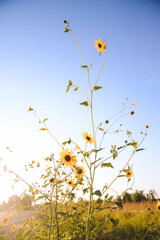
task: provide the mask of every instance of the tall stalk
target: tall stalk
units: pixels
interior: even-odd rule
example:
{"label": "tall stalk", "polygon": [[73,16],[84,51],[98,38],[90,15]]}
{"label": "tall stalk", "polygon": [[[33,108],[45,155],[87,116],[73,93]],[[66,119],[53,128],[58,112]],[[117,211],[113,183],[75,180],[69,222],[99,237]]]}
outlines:
{"label": "tall stalk", "polygon": [[[77,41],[69,25],[70,24],[66,22],[68,21],[64,21],[68,28],[64,28],[67,30],[65,31],[70,31],[74,39],[85,65],[85,67],[87,70],[88,78],[88,82],[90,93],[90,100],[89,98],[85,92],[81,89],[79,89],[83,92],[87,99],[90,107],[91,120],[92,132],[94,140],[95,140],[94,145],[95,154],[94,161],[92,162],[91,160],[87,165],[89,169],[90,177],[91,181],[90,179],[89,196],[89,205],[87,218],[86,227],[86,240],[89,240],[90,226],[90,222],[92,221],[93,213],[93,187],[95,174],[96,164],[94,163],[93,162],[96,162],[97,156],[97,150],[95,132],[94,127],[93,108],[93,94],[94,88],[96,85],[102,72],[105,60],[105,52],[104,54],[104,58],[103,63],[98,76],[94,84],[94,86],[92,89],[91,85],[89,73],[90,69],[93,64],[93,63],[97,50],[96,51],[91,62],[90,66],[88,67],[85,60],[83,55],[81,51]],[[92,164],[93,166],[93,171],[92,168]]]}

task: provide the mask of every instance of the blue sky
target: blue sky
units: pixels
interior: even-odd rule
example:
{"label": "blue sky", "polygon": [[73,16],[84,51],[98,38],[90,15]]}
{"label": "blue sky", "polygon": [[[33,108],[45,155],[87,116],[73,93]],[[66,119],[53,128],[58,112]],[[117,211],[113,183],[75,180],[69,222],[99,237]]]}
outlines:
{"label": "blue sky", "polygon": [[[143,131],[146,123],[150,126],[147,137],[143,145],[145,151],[137,153],[132,162],[135,175],[135,183],[134,188],[147,191],[154,188],[160,195],[159,178],[159,171],[160,163],[159,159],[160,85],[160,14],[160,2],[155,0],[149,1],[127,1],[123,0],[107,1],[70,1],[32,0],[24,1],[16,0],[0,1],[0,104],[1,108],[0,131],[0,154],[3,160],[2,167],[3,163],[22,174],[24,164],[34,159],[39,161],[54,151],[58,155],[59,148],[47,134],[40,132],[37,120],[27,110],[29,106],[33,107],[42,118],[49,117],[48,125],[51,130],[60,141],[65,141],[69,136],[81,142],[81,133],[85,131],[91,132],[90,116],[89,109],[78,104],[86,99],[78,92],[65,93],[68,80],[88,91],[86,71],[79,67],[84,64],[70,33],[64,33],[63,19],[70,20],[70,24],[85,58],[89,65],[95,51],[94,43],[99,37],[107,43],[105,65],[99,83],[104,88],[95,93],[94,102],[94,108],[95,124],[105,120],[120,110],[127,96],[129,103],[135,102],[135,114],[132,118],[127,116],[122,122],[124,129],[134,131],[134,137],[138,142],[141,138],[139,132]],[[112,171],[104,170],[98,172],[96,183],[100,187],[100,177],[103,176],[102,182],[109,182],[113,175]],[[104,58],[97,55],[92,70],[91,77],[93,83]],[[108,136],[103,144],[108,148],[120,138]],[[10,189],[12,178],[6,187],[4,199],[13,194]],[[125,189],[125,182],[121,182],[114,187],[120,192]],[[121,165],[121,158],[115,163],[118,169]],[[6,150],[6,145],[13,149],[12,154]],[[123,158],[127,160],[127,153]]]}

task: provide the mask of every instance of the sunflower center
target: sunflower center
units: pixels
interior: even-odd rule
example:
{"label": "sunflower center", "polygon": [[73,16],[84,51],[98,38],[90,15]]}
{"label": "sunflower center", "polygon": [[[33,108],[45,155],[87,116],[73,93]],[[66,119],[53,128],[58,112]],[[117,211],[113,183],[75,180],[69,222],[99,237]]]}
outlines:
{"label": "sunflower center", "polygon": [[68,163],[71,159],[70,155],[66,155],[65,158],[65,159]]}
{"label": "sunflower center", "polygon": [[99,42],[98,47],[101,48],[102,48],[102,46]]}
{"label": "sunflower center", "polygon": [[82,169],[78,169],[77,173],[80,174],[83,172]]}
{"label": "sunflower center", "polygon": [[126,174],[130,176],[130,172],[126,172],[128,173]]}
{"label": "sunflower center", "polygon": [[71,181],[68,182],[71,186],[72,182]]}
{"label": "sunflower center", "polygon": [[89,142],[91,139],[88,135],[86,138]]}
{"label": "sunflower center", "polygon": [[160,206],[158,206],[159,211],[160,210]]}

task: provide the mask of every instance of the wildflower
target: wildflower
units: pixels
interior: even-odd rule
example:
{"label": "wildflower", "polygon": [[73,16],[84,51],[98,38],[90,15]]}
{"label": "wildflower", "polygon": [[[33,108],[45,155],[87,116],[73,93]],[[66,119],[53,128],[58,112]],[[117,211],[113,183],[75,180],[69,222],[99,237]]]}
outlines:
{"label": "wildflower", "polygon": [[31,107],[31,105],[28,109],[28,113],[29,112],[33,110]]}
{"label": "wildflower", "polygon": [[10,229],[11,232],[13,232],[17,227],[16,223],[15,225],[14,223]]}
{"label": "wildflower", "polygon": [[34,218],[34,216],[31,216],[29,219],[29,221],[32,221]]}
{"label": "wildflower", "polygon": [[38,194],[39,192],[39,190],[37,189],[35,189],[35,194]]}
{"label": "wildflower", "polygon": [[103,52],[101,53],[105,52],[106,45],[104,40],[102,43],[101,38],[99,38],[97,42],[97,40],[95,40],[95,46],[99,52]]}
{"label": "wildflower", "polygon": [[84,159],[82,157],[81,162],[84,163]]}
{"label": "wildflower", "polygon": [[136,148],[138,143],[137,142],[133,140],[132,146],[135,148]]}
{"label": "wildflower", "polygon": [[35,162],[35,160],[33,160],[32,163],[33,165]]}
{"label": "wildflower", "polygon": [[56,159],[56,163],[59,163],[58,159],[57,161]]}
{"label": "wildflower", "polygon": [[82,133],[83,138],[86,140],[86,143],[94,143],[95,141],[93,137],[91,136],[93,135],[89,135],[88,132],[83,132],[85,133]]}
{"label": "wildflower", "polygon": [[76,167],[76,173],[75,174],[77,178],[82,178],[85,172],[83,167]]}
{"label": "wildflower", "polygon": [[67,185],[72,186],[74,184],[74,180],[71,178],[67,180],[66,183]]}
{"label": "wildflower", "polygon": [[11,214],[7,214],[7,216],[4,216],[3,219],[0,219],[2,222],[0,224],[4,226],[9,222],[11,218]]}
{"label": "wildflower", "polygon": [[135,106],[135,104],[133,100],[132,105],[134,108]]}
{"label": "wildflower", "polygon": [[125,175],[127,178],[131,178],[133,175],[133,174],[132,170],[128,170]]}
{"label": "wildflower", "polygon": [[130,115],[134,115],[134,111],[132,111],[131,110]]}
{"label": "wildflower", "polygon": [[160,210],[160,201],[158,199],[157,205],[157,209]]}
{"label": "wildflower", "polygon": [[73,152],[66,148],[67,149],[63,149],[61,153],[60,151],[60,159],[67,167],[69,167],[67,166],[72,167],[75,162],[77,162],[76,156],[72,154],[74,153]]}
{"label": "wildflower", "polygon": [[145,127],[148,128],[150,127],[146,124]]}
{"label": "wildflower", "polygon": [[57,175],[60,176],[60,172],[58,170]]}

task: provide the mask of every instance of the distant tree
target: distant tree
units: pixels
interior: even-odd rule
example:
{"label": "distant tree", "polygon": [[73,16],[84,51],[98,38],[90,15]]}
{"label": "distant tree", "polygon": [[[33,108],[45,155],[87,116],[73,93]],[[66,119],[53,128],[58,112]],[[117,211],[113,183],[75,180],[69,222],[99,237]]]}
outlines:
{"label": "distant tree", "polygon": [[4,200],[0,206],[0,211],[5,211],[7,208],[7,204]]}
{"label": "distant tree", "polygon": [[25,194],[21,200],[20,203],[20,205],[28,209],[29,208],[32,206],[32,196],[28,195],[30,194]]}
{"label": "distant tree", "polygon": [[152,202],[157,200],[158,197],[156,192],[153,188],[153,190],[150,190],[148,194],[146,194],[146,196],[147,200],[151,200]]}
{"label": "distant tree", "polygon": [[16,195],[14,195],[10,197],[7,204],[7,208],[9,208],[14,207],[20,203],[20,197]]}
{"label": "distant tree", "polygon": [[132,194],[132,200],[135,202],[139,202],[148,200],[147,199],[145,195],[144,196],[144,191],[142,190],[140,191],[136,190],[136,192]]}
{"label": "distant tree", "polygon": [[132,202],[133,201],[132,196],[133,195],[126,192],[125,193],[123,196],[123,201],[124,203],[128,202]]}

